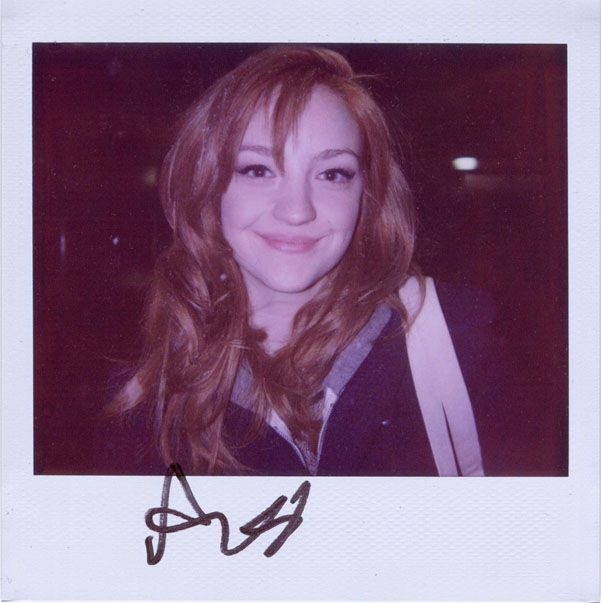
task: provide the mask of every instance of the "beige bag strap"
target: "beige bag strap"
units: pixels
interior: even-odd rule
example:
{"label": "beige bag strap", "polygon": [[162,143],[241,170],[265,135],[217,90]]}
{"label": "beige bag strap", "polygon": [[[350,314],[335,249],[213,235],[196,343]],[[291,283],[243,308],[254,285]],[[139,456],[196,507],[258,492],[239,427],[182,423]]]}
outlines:
{"label": "beige bag strap", "polygon": [[420,309],[421,296],[417,279],[412,277],[401,287],[400,296],[413,322],[406,335],[408,356],[417,395],[430,444],[439,475],[444,476],[457,476],[459,472],[455,460],[459,463],[460,474],[464,476],[484,476],[479,441],[471,402],[436,291],[434,282],[430,277],[425,280],[425,299]]}

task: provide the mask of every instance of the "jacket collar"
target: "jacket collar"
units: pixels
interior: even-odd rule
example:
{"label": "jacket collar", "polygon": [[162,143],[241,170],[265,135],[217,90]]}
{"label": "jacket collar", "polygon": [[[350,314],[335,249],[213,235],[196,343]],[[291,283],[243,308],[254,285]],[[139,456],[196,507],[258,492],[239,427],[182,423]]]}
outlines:
{"label": "jacket collar", "polygon": [[[381,303],[376,308],[368,321],[355,337],[341,353],[336,360],[332,368],[324,380],[324,391],[329,388],[338,398],[346,385],[366,358],[371,350],[374,343],[390,319],[393,310],[386,304]],[[238,370],[231,397],[232,402],[244,408],[252,410],[252,405],[248,394],[252,381],[252,375],[246,363],[242,363]]]}

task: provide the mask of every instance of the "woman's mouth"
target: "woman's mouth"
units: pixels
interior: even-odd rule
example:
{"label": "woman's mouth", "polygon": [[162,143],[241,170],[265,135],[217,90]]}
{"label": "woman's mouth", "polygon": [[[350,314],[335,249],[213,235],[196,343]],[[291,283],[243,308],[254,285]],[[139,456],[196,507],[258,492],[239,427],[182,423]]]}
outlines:
{"label": "woman's mouth", "polygon": [[290,236],[278,234],[263,234],[257,233],[262,240],[271,248],[286,253],[305,253],[313,249],[320,239],[321,238],[316,238],[300,236]]}

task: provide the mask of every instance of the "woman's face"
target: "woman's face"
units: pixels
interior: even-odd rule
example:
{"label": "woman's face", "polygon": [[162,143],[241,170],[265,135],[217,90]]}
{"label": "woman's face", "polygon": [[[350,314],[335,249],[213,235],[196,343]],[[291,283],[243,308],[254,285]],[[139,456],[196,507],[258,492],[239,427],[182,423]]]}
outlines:
{"label": "woman's face", "polygon": [[343,101],[323,86],[316,86],[297,124],[285,142],[283,168],[278,170],[272,151],[271,108],[257,110],[249,123],[236,159],[234,174],[222,198],[221,216],[224,235],[242,272],[251,300],[265,299],[274,294],[297,294],[317,291],[320,282],[340,261],[350,244],[357,222],[363,188],[363,178],[361,170],[361,139],[358,127]]}

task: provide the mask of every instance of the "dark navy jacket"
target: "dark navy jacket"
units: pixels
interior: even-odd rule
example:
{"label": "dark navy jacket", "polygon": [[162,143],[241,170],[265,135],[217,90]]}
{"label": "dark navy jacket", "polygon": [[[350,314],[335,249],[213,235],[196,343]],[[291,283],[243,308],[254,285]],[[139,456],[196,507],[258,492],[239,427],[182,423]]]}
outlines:
{"label": "dark navy jacket", "polygon": [[[334,406],[324,431],[322,450],[317,475],[360,476],[432,476],[437,474],[416,395],[398,314],[394,312],[371,351],[347,384]],[[490,474],[503,474],[503,459],[499,458],[504,436],[503,410],[508,390],[501,357],[501,346],[493,331],[494,303],[485,293],[469,288],[438,284],[437,291],[472,402],[482,449],[485,473]],[[165,474],[165,467],[157,453],[147,445],[152,439],[146,416],[139,414],[128,420],[120,433],[113,427],[105,427],[102,436],[105,459],[98,462],[99,472],[114,474]],[[239,460],[259,475],[307,475],[307,471],[293,447],[267,424],[260,435],[237,453]],[[226,414],[225,427],[226,437],[234,442],[239,441],[253,419],[249,411],[231,403]],[[180,464],[187,475],[186,459],[181,459]],[[104,462],[107,470],[101,470]]]}

